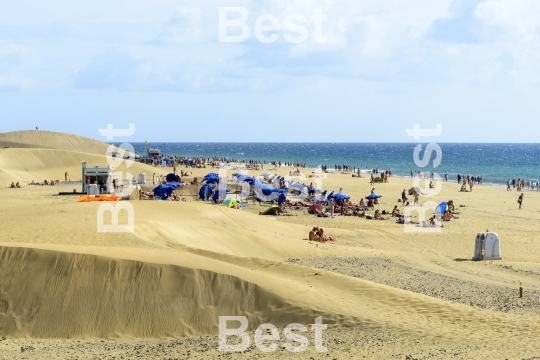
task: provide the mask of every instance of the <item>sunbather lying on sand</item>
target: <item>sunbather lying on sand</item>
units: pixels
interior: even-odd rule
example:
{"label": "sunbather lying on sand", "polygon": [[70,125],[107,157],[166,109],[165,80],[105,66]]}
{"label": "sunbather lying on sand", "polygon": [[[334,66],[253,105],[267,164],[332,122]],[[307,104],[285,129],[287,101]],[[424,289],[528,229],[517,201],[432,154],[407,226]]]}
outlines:
{"label": "sunbather lying on sand", "polygon": [[182,201],[184,202],[187,201],[183,198],[181,194],[179,194],[173,193],[169,198],[170,201]]}
{"label": "sunbather lying on sand", "polygon": [[259,215],[263,215],[280,216],[295,216],[294,214],[290,214],[285,210],[283,206],[272,205],[269,208],[262,212],[259,212]]}
{"label": "sunbather lying on sand", "polygon": [[336,239],[330,236],[324,233],[324,229],[321,227],[319,227],[318,230],[318,234],[320,239],[325,242],[334,242],[335,240]]}
{"label": "sunbather lying on sand", "polygon": [[310,207],[310,204],[307,204],[301,201],[291,201],[287,199],[286,198],[285,202],[287,205],[295,207]]}
{"label": "sunbather lying on sand", "polygon": [[401,224],[418,224],[418,222],[411,221],[410,218],[406,219],[404,218],[406,217],[399,217],[396,219],[396,223]]}

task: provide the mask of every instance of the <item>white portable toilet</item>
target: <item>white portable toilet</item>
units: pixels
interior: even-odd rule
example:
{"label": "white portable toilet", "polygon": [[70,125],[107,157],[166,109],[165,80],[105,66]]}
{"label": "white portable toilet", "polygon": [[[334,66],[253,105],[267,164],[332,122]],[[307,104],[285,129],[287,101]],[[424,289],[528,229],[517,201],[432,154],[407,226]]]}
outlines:
{"label": "white portable toilet", "polygon": [[146,177],[145,173],[140,173],[138,179],[138,184],[146,184]]}
{"label": "white portable toilet", "polygon": [[475,247],[473,260],[482,260],[482,250],[484,250],[484,260],[502,260],[500,248],[500,241],[499,237],[497,233],[489,232],[482,232],[478,233],[475,241]]}
{"label": "white portable toilet", "polygon": [[87,187],[87,194],[90,195],[99,195],[99,189],[97,185],[95,184],[89,184]]}

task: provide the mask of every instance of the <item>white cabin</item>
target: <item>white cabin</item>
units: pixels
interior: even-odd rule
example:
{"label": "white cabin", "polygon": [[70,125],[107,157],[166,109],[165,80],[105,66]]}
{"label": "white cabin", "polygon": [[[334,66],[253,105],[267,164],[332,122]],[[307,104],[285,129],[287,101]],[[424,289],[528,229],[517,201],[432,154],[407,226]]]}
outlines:
{"label": "white cabin", "polygon": [[96,184],[100,189],[100,184],[105,184],[103,185],[106,189],[110,189],[111,185],[111,166],[95,166],[87,165],[86,162],[82,162],[82,192],[87,194],[89,185]]}

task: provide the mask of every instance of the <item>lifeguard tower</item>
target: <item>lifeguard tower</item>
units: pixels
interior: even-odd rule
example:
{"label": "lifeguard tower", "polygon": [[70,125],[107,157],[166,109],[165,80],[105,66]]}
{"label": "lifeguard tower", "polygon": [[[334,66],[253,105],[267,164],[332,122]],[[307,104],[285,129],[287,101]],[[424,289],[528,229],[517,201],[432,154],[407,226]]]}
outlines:
{"label": "lifeguard tower", "polygon": [[110,188],[111,170],[111,166],[91,166],[86,164],[86,162],[82,162],[82,193],[88,193],[88,189],[90,185],[98,184],[98,188],[101,181],[104,183],[107,189]]}

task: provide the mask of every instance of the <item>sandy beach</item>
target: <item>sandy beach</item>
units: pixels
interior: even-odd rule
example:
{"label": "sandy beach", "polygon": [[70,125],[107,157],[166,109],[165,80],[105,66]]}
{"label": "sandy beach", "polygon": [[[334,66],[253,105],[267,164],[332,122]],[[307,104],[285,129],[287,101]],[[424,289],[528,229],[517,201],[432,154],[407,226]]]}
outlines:
{"label": "sandy beach", "polygon": [[[250,202],[239,211],[197,200],[194,188],[177,190],[187,198],[187,202],[129,200],[135,211],[135,233],[106,233],[95,230],[99,203],[80,203],[77,196],[58,196],[58,192],[70,192],[81,185],[63,182],[66,170],[72,181],[81,180],[81,163],[106,164],[107,144],[73,135],[35,131],[0,133],[0,359],[132,359],[299,358],[304,359],[529,359],[540,358],[540,232],[540,191],[526,191],[522,210],[518,210],[517,192],[496,186],[475,185],[472,192],[461,192],[455,178],[443,183],[442,191],[433,198],[420,197],[420,202],[453,200],[460,217],[445,223],[440,233],[407,232],[391,218],[383,222],[355,217],[319,218],[301,210],[288,210],[296,216],[258,216],[267,207]],[[282,329],[290,323],[311,324],[320,315],[328,326],[323,338],[328,352],[316,352],[310,332],[308,351],[294,355],[281,346],[273,353],[262,352],[253,344],[243,353],[218,352],[218,316],[247,316],[251,333],[261,324],[270,323]],[[369,177],[359,178],[332,172],[322,179],[322,188],[337,191],[341,188],[355,203],[371,192]],[[476,234],[487,230],[499,234],[503,260],[472,262]],[[414,186],[411,178],[390,177],[389,182],[373,185],[382,197],[378,209],[391,211],[404,190]],[[135,163],[128,170],[124,165],[118,169],[132,174],[165,175],[172,170]],[[308,240],[309,229],[321,225],[337,242],[320,244]],[[181,168],[199,178],[216,169]],[[29,186],[30,181],[61,180],[56,186]],[[293,168],[281,168],[272,172],[286,176]],[[524,282],[524,298],[518,298],[519,280]],[[9,189],[10,182],[20,182],[22,189]],[[254,177],[262,171],[248,171]],[[314,169],[302,169],[308,175]]]}

